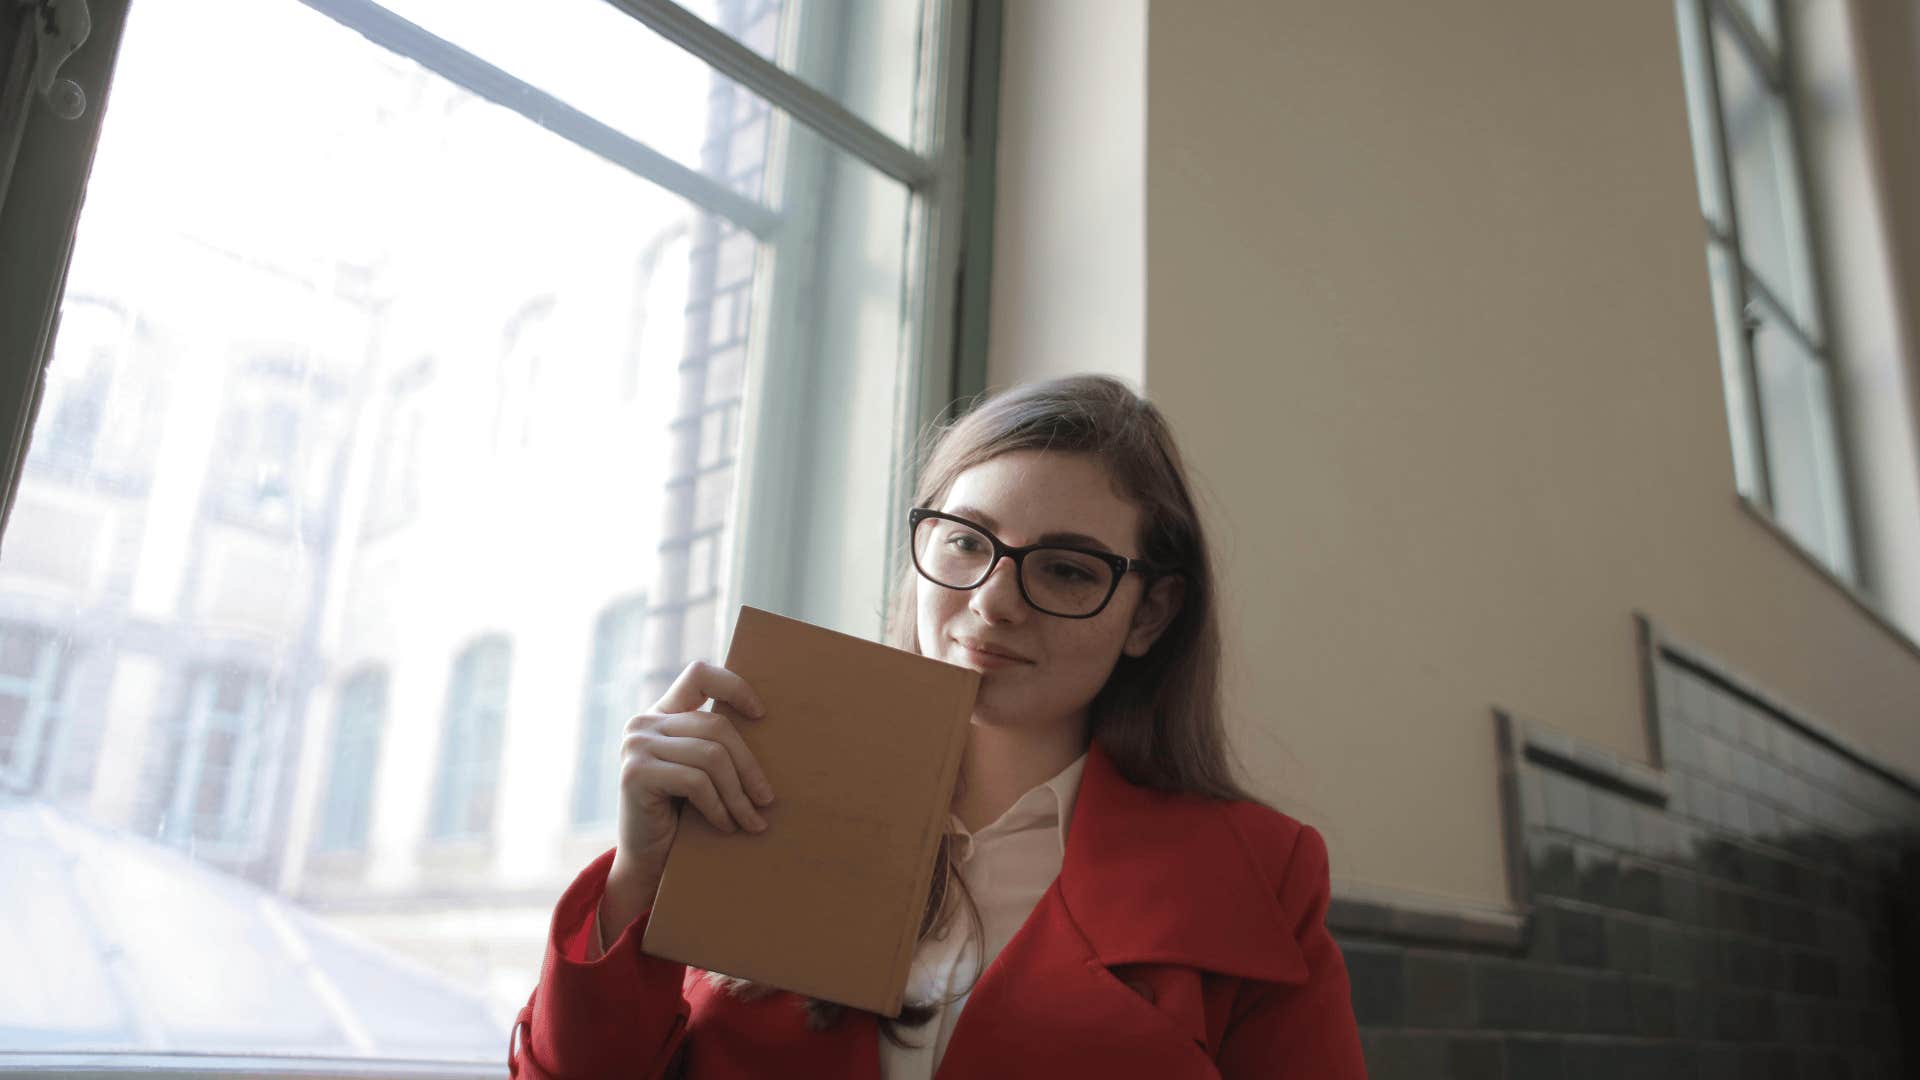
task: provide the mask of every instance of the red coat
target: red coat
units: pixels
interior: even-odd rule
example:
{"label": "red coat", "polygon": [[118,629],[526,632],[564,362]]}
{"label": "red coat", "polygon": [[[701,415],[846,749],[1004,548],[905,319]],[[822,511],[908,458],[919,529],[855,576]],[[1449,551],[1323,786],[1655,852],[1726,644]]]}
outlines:
{"label": "red coat", "polygon": [[[1169,795],[1128,784],[1096,742],[1084,768],[1060,875],[975,985],[937,1070],[938,1078],[1152,1078],[1250,1077],[1346,1080],[1366,1077],[1344,960],[1323,922],[1330,896],[1325,842],[1314,828],[1262,805]],[[837,1028],[810,1032],[797,996],[782,992],[751,1003],[718,994],[691,968],[641,953],[645,914],[624,932],[600,961],[585,962],[587,934],[613,858],[609,851],[584,870],[558,902],[539,983],[515,1028],[509,1071],[528,1080],[672,1076],[681,1065],[690,1080],[774,1077],[880,1080],[878,1028],[871,1014],[849,1009]]]}

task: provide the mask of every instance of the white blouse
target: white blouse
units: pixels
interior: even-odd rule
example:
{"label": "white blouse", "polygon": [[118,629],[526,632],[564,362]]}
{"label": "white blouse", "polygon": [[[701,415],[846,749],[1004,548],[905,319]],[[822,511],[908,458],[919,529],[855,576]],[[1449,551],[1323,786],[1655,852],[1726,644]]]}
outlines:
{"label": "white blouse", "polygon": [[1085,753],[1052,778],[1030,789],[993,823],[971,835],[956,815],[950,815],[948,831],[956,837],[955,857],[960,873],[979,911],[986,941],[977,962],[971,920],[957,912],[941,936],[930,937],[917,949],[905,995],[909,1001],[935,999],[966,987],[968,994],[943,1008],[922,1028],[901,1030],[898,1035],[911,1046],[897,1047],[883,1035],[879,1039],[883,1080],[932,1080],[974,982],[1026,920],[1058,875],[1063,863],[1067,832],[1086,759]]}

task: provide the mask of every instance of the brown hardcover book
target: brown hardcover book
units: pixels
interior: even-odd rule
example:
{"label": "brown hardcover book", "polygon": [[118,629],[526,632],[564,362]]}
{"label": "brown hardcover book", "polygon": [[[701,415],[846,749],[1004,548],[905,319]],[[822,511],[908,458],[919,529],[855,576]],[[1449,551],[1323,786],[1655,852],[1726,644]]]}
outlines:
{"label": "brown hardcover book", "polygon": [[743,605],[724,666],[745,678],[768,710],[763,720],[746,719],[719,703],[771,780],[777,800],[763,811],[767,831],[722,833],[685,805],[641,945],[648,954],[891,1016],[899,1015],[940,841],[946,828],[980,673]]}

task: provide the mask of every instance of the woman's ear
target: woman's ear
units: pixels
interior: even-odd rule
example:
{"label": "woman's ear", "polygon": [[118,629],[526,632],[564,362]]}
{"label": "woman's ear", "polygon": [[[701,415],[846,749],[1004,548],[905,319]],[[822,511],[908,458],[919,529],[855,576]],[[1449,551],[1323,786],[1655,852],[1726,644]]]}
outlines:
{"label": "woman's ear", "polygon": [[1177,614],[1184,600],[1186,583],[1182,575],[1170,574],[1153,581],[1136,607],[1123,649],[1126,655],[1137,658],[1145,655]]}

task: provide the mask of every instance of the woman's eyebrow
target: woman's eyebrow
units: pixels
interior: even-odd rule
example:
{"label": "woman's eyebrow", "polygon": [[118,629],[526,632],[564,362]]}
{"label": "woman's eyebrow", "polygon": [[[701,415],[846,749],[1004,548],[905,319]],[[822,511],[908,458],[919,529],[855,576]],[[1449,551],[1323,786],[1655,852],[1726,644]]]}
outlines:
{"label": "woman's eyebrow", "polygon": [[[1043,534],[1034,542],[1042,544],[1058,544],[1096,548],[1105,551],[1114,551],[1112,547],[1100,539],[1081,533],[1056,531]],[[991,515],[976,507],[961,505],[949,508],[944,512],[975,521],[997,532],[1001,527]]]}

